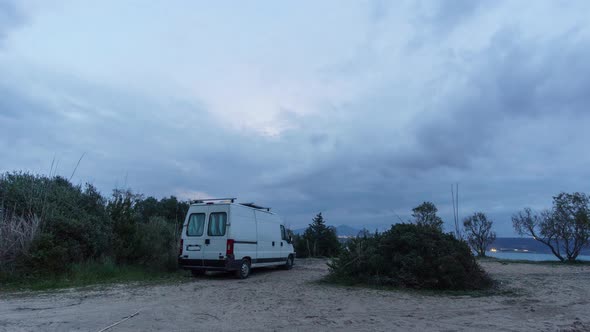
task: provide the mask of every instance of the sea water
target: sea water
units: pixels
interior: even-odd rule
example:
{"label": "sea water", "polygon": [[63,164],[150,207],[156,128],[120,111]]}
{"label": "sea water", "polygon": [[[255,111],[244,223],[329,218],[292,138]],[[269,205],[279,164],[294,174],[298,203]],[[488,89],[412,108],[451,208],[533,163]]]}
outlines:
{"label": "sea water", "polygon": [[[486,255],[493,257],[502,259],[517,260],[544,261],[556,261],[560,260],[556,256],[552,254],[549,248],[543,244],[531,238],[497,238],[488,248]],[[584,247],[577,258],[579,260],[590,261],[590,247]]]}
{"label": "sea water", "polygon": [[[487,256],[501,259],[514,260],[519,260],[542,261],[556,261],[560,260],[553,254],[537,253],[517,252],[498,251],[494,252],[488,250],[486,253]],[[578,255],[577,260],[590,261],[590,256],[584,255]]]}

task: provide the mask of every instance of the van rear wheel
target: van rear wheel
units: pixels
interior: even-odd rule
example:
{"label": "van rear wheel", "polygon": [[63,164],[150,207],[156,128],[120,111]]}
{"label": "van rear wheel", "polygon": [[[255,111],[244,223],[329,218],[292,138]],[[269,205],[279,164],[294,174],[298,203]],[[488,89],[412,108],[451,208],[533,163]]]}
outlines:
{"label": "van rear wheel", "polygon": [[247,259],[243,259],[241,262],[239,269],[236,272],[236,277],[240,279],[244,279],[248,277],[250,273],[251,269],[250,261]]}

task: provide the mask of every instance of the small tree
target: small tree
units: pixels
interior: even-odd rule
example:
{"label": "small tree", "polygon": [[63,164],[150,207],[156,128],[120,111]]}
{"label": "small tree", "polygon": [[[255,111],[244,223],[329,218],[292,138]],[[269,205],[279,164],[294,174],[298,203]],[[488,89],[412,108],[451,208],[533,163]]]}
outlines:
{"label": "small tree", "polygon": [[487,218],[485,214],[481,212],[477,212],[470,216],[464,219],[463,224],[467,237],[467,241],[471,248],[476,251],[478,256],[485,257],[486,248],[496,239],[496,234],[491,230],[493,222]]}
{"label": "small tree", "polygon": [[590,199],[586,194],[580,193],[561,193],[553,198],[553,206],[551,210],[545,210],[538,214],[533,212],[529,207],[512,216],[513,225],[515,229],[521,236],[526,235],[531,236],[536,240],[548,246],[554,255],[561,261],[566,261],[571,262],[576,260],[582,248],[590,243]]}
{"label": "small tree", "polygon": [[320,213],[314,217],[312,222],[303,234],[304,247],[308,253],[309,256],[316,257],[331,257],[337,255],[340,248],[340,244],[337,237],[335,228],[333,227],[326,226],[325,221],[321,213]]}
{"label": "small tree", "polygon": [[134,263],[137,257],[136,250],[138,238],[137,233],[138,229],[137,225],[140,221],[140,216],[137,212],[138,203],[142,201],[142,195],[134,193],[130,190],[115,189],[110,200],[107,202],[107,210],[112,221],[113,241],[113,248],[117,263]]}
{"label": "small tree", "polygon": [[431,202],[423,202],[422,204],[412,209],[412,217],[414,218],[413,222],[420,226],[426,226],[435,228],[442,231],[442,227],[443,223],[442,219],[436,214],[438,210],[435,205]]}

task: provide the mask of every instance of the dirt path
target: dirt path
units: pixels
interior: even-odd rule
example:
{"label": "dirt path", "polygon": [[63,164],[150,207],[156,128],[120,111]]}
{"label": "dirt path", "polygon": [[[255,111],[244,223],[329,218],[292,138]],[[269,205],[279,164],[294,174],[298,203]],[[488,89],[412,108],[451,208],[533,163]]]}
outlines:
{"label": "dirt path", "polygon": [[14,294],[0,294],[0,331],[96,331],[137,312],[141,312],[108,331],[149,331],[154,330],[177,331],[259,331],[263,330],[312,331],[336,330],[357,331],[475,331],[526,331],[541,330],[590,331],[590,266],[556,266],[487,262],[482,265],[497,279],[501,281],[508,294],[482,297],[456,296],[436,296],[399,291],[387,291],[327,286],[311,283],[327,273],[325,261],[297,261],[294,270],[258,270],[247,280],[237,280],[225,275],[206,276],[176,285],[146,286],[122,285],[91,290],[70,290],[50,293]]}

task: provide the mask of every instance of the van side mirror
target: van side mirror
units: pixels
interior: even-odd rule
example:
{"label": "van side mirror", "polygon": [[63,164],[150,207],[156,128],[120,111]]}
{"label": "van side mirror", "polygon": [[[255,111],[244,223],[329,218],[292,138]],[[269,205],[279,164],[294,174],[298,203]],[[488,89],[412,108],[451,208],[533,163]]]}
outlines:
{"label": "van side mirror", "polygon": [[288,241],[289,244],[293,243],[293,240],[292,236],[289,236]]}

